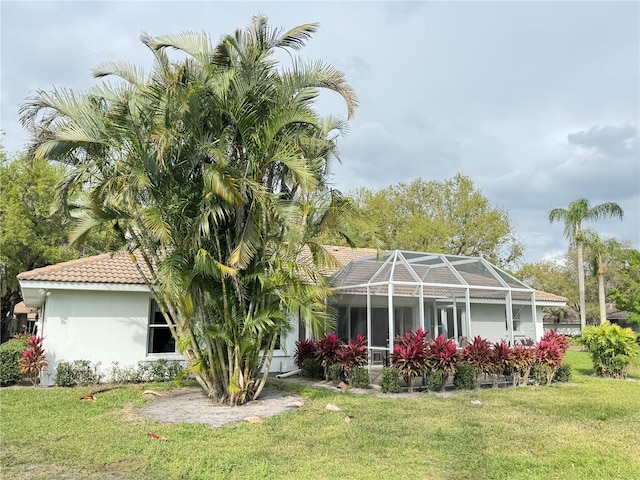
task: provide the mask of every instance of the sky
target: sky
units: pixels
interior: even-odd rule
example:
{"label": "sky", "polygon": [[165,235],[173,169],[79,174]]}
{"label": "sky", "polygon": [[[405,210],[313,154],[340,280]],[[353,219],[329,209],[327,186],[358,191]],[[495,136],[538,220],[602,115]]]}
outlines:
{"label": "sky", "polygon": [[[603,236],[626,240],[640,250],[640,1],[494,2],[480,1],[394,2],[370,1],[317,2],[117,1],[45,2],[1,0],[0,7],[0,128],[5,149],[10,155],[24,148],[30,138],[19,122],[18,106],[37,91],[61,87],[84,91],[96,83],[90,71],[105,61],[121,60],[150,68],[152,56],[139,40],[141,32],[157,35],[206,30],[214,40],[249,24],[254,14],[265,14],[272,25],[288,29],[300,24],[318,22],[321,28],[298,55],[308,59],[322,59],[343,71],[361,103],[349,125],[349,133],[338,142],[341,162],[333,166],[332,185],[346,193],[360,187],[376,189],[419,178],[442,181],[460,173],[469,177],[495,207],[504,208],[525,248],[524,262],[560,259],[567,251],[562,224],[549,224],[548,211],[585,197],[594,205],[616,201],[625,211],[624,221],[610,220],[584,224]],[[321,113],[346,115],[346,108],[333,93],[322,96],[317,106]]]}

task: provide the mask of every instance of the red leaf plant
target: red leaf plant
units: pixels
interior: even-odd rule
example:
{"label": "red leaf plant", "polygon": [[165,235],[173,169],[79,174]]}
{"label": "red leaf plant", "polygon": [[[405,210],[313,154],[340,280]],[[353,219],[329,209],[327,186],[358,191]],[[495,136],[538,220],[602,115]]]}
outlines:
{"label": "red leaf plant", "polygon": [[537,363],[545,368],[548,386],[551,382],[555,373],[562,363],[564,358],[565,352],[568,347],[568,343],[564,335],[558,335],[555,331],[551,330],[545,333],[540,341],[536,343],[536,347]]}
{"label": "red leaf plant", "polygon": [[48,366],[48,362],[44,350],[42,346],[43,338],[34,335],[27,339],[27,348],[22,352],[22,356],[19,360],[19,367],[21,372],[27,375],[29,379],[34,386],[38,384],[41,371]]}
{"label": "red leaf plant", "polygon": [[325,373],[325,379],[329,381],[329,367],[336,362],[338,349],[340,348],[341,343],[335,332],[332,332],[324,335],[318,343],[318,353],[317,357],[324,369]]}
{"label": "red leaf plant", "polygon": [[559,334],[553,329],[545,332],[541,340],[550,341],[554,341],[557,343],[558,347],[561,350],[563,357],[569,346],[568,340],[565,335]]}
{"label": "red leaf plant", "polygon": [[480,373],[487,374],[491,371],[492,357],[492,352],[490,343],[485,339],[479,336],[474,337],[473,342],[466,347],[463,352],[463,357],[464,361],[474,366],[477,374]]}
{"label": "red leaf plant", "polygon": [[457,345],[453,339],[447,339],[442,334],[428,344],[428,367],[432,370],[440,370],[446,375],[450,375],[454,373],[457,364],[461,358],[461,356],[457,349]]}
{"label": "red leaf plant", "polygon": [[346,344],[341,345],[337,352],[336,362],[345,374],[351,387],[353,385],[352,372],[358,368],[366,364],[368,353],[366,339],[361,335],[359,333],[354,341],[350,341]]}
{"label": "red leaf plant", "polygon": [[304,361],[308,359],[316,359],[318,356],[318,345],[314,339],[310,338],[304,340],[296,341],[296,351],[294,355],[294,360],[298,368],[302,368]]}
{"label": "red leaf plant", "polygon": [[535,348],[531,348],[521,344],[519,344],[512,348],[513,360],[512,359],[513,377],[513,386],[523,385],[527,385],[530,372],[536,361],[537,354]]}
{"label": "red leaf plant", "polygon": [[426,340],[427,332],[420,328],[418,330],[410,332],[405,332],[403,335],[396,338],[396,342],[391,358],[392,364],[404,378],[408,385],[409,392],[413,392],[413,381],[416,377],[425,373],[428,367],[428,356],[429,350]]}

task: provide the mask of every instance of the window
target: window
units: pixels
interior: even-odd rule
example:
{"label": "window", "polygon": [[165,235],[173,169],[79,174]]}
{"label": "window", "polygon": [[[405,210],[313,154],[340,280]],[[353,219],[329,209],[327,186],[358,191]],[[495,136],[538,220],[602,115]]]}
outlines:
{"label": "window", "polygon": [[[519,331],[521,322],[520,319],[520,313],[523,307],[519,307],[515,306],[512,309],[513,328],[514,332]],[[508,321],[507,316],[505,310],[505,328],[508,332]]]}
{"label": "window", "polygon": [[172,335],[164,317],[154,300],[152,300],[150,310],[148,338],[148,344],[147,353],[176,353],[176,348],[175,341]]}

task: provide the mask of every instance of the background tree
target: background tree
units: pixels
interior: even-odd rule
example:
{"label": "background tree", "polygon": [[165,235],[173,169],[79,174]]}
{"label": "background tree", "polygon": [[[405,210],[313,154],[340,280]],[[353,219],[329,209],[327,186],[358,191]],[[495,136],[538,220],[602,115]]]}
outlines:
{"label": "background tree", "polygon": [[621,277],[619,284],[611,289],[611,298],[615,303],[618,310],[630,312],[626,322],[631,325],[640,325],[640,251],[628,247],[623,258],[623,267],[620,269]]}
{"label": "background tree", "polygon": [[[97,232],[88,237],[86,244],[79,248],[73,247],[68,240],[70,225],[64,211],[57,208],[56,193],[64,180],[64,171],[61,166],[52,164],[43,159],[36,159],[23,153],[10,160],[0,148],[0,184],[2,191],[0,198],[0,281],[2,340],[7,340],[6,329],[13,313],[14,306],[22,300],[19,284],[16,277],[20,272],[76,258],[106,251],[115,240],[114,236],[108,237],[102,232]],[[71,195],[77,199],[78,192]]]}
{"label": "background tree", "polygon": [[590,269],[593,274],[598,280],[598,293],[599,319],[600,323],[605,322],[607,318],[606,298],[605,275],[613,272],[616,267],[621,268],[620,261],[624,255],[622,245],[615,239],[602,239],[594,231],[585,229],[583,233],[583,240],[588,261],[590,265]]}
{"label": "background tree", "polygon": [[2,151],[2,158],[0,162],[0,183],[2,190],[0,197],[0,283],[2,334],[2,341],[7,339],[6,328],[13,313],[14,306],[22,300],[19,284],[16,277],[20,272],[74,258],[78,255],[77,251],[69,246],[67,241],[68,227],[64,216],[59,212],[52,211],[52,201],[58,184],[62,181],[63,173],[61,168],[50,164],[44,160],[35,160],[25,155],[19,156],[12,161]]}
{"label": "background tree", "polygon": [[577,311],[579,303],[579,297],[574,267],[570,261],[565,260],[564,262],[554,262],[548,261],[536,263],[529,263],[522,266],[514,275],[535,289],[565,297],[569,306]]}
{"label": "background tree", "polygon": [[361,230],[363,241],[367,242],[378,229],[380,238],[387,248],[475,256],[481,256],[503,266],[515,264],[522,257],[522,246],[511,227],[507,212],[500,208],[491,206],[489,201],[468,177],[458,174],[452,178],[441,182],[417,179],[409,183],[401,183],[376,191],[362,187],[351,195],[354,203],[362,210],[364,217],[377,220]]}
{"label": "background tree", "polygon": [[[324,303],[330,290],[321,272],[330,257],[314,240],[316,233],[335,224],[330,221],[346,204],[331,200],[311,210],[304,199],[326,191],[326,178],[338,134],[345,128],[345,121],[335,117],[321,118],[312,107],[322,88],[336,92],[344,99],[349,117],[356,106],[356,97],[340,72],[322,62],[307,62],[292,57],[291,65],[283,66],[273,57],[277,49],[298,50],[317,29],[317,24],[302,25],[285,32],[270,27],[265,17],[257,16],[245,30],[239,30],[213,44],[207,34],[185,34],[153,38],[143,35],[142,40],[155,57],[155,65],[149,75],[131,65],[110,62],[94,71],[95,76],[119,76],[123,82],[100,84],[87,93],[59,90],[40,92],[22,107],[22,121],[35,131],[35,155],[63,161],[69,170],[66,186],[83,186],[87,193],[73,211],[77,220],[73,236],[79,240],[99,225],[109,225],[127,240],[131,257],[146,282],[192,372],[211,398],[237,405],[258,396],[263,387],[274,349],[279,336],[289,328],[289,312],[299,312],[305,321],[319,326],[330,320]],[[173,63],[166,54],[169,49],[179,50],[186,55]]]}
{"label": "background tree", "polygon": [[576,244],[578,257],[577,261],[578,273],[579,301],[581,324],[581,329],[585,329],[586,323],[585,286],[583,248],[583,239],[582,222],[591,220],[593,221],[605,218],[623,218],[623,210],[618,204],[611,202],[605,203],[591,207],[590,203],[586,198],[581,198],[570,203],[567,209],[557,208],[551,210],[548,217],[550,222],[562,221],[564,224],[564,234],[571,244]]}

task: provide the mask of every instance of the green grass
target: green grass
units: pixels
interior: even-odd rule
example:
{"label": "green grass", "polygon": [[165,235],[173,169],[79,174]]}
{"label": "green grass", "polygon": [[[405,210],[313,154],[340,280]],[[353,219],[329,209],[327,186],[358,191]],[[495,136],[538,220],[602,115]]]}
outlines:
{"label": "green grass", "polygon": [[[640,479],[640,382],[596,379],[586,352],[568,351],[567,360],[573,367],[573,382],[567,385],[482,390],[445,396],[419,394],[413,397],[340,394],[293,384],[292,390],[309,398],[303,408],[273,417],[260,424],[243,423],[215,429],[193,424],[168,425],[138,418],[131,413],[144,402],[140,386],[100,393],[98,403],[80,402],[79,398],[87,389],[36,388],[0,389],[1,421],[0,478],[45,479],[212,479],[224,478],[317,479],[421,478],[446,479]],[[145,434],[150,430],[170,439],[166,442],[153,441]],[[640,379],[640,362],[635,361],[628,376]],[[331,401],[343,408],[344,412],[329,412],[323,408]],[[343,421],[347,414],[353,416],[351,424]],[[470,400],[480,400],[482,405],[472,405]]]}

